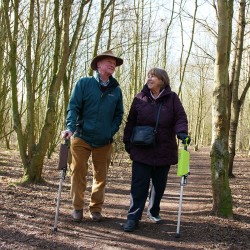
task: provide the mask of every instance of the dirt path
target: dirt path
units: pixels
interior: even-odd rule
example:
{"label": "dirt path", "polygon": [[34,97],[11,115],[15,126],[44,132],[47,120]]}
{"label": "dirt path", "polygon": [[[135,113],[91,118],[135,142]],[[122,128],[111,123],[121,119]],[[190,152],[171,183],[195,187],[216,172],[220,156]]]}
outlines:
{"label": "dirt path", "polygon": [[234,220],[221,219],[210,215],[212,204],[209,158],[209,151],[204,149],[198,152],[191,151],[191,174],[188,178],[188,183],[184,188],[184,192],[180,232],[181,238],[175,239],[179,198],[179,191],[180,177],[176,177],[176,168],[172,166],[161,209],[161,216],[163,220],[161,224],[154,224],[146,218],[146,211],[144,214],[139,229],[132,233],[123,233],[122,226],[126,219],[126,215],[129,204],[129,194],[131,174],[130,162],[128,161],[118,167],[116,163],[110,169],[108,184],[106,191],[106,200],[103,212],[105,220],[99,223],[92,222],[88,217],[87,210],[91,179],[89,175],[89,185],[86,196],[85,220],[81,223],[75,223],[71,221],[71,204],[69,195],[70,183],[69,175],[64,182],[62,194],[59,220],[58,225],[58,232],[54,234],[53,230],[58,184],[59,180],[56,168],[57,159],[46,161],[44,171],[44,177],[48,182],[44,185],[19,186],[14,184],[22,175],[21,163],[17,152],[0,150],[0,249],[123,249],[236,249],[250,249],[250,194],[249,176],[250,158],[237,158],[235,164],[235,173],[237,178],[230,181],[234,202]]}

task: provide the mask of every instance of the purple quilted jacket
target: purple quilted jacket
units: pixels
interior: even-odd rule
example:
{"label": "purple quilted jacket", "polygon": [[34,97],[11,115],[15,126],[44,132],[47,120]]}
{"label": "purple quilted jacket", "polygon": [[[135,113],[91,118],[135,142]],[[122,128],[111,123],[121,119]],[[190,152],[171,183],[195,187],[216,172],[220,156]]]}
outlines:
{"label": "purple quilted jacket", "polygon": [[130,150],[130,158],[135,161],[153,166],[173,165],[178,162],[178,151],[176,139],[176,133],[181,132],[188,133],[188,123],[185,111],[179,98],[175,92],[172,92],[169,86],[166,87],[160,97],[155,100],[151,97],[148,87],[145,85],[141,92],[136,95],[132,103],[129,113],[124,131],[123,142],[128,145],[132,132],[134,126],[141,125],[148,125],[154,127],[155,125],[158,108],[160,102],[162,104],[156,138],[156,145],[151,147],[132,146]]}

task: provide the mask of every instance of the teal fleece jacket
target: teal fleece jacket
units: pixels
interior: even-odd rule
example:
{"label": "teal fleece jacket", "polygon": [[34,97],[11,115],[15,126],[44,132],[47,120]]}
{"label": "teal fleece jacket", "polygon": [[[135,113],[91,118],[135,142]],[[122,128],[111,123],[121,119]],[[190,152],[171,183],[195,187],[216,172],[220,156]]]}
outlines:
{"label": "teal fleece jacket", "polygon": [[75,136],[80,138],[93,147],[100,147],[110,143],[113,141],[113,137],[118,130],[123,118],[124,111],[122,93],[117,80],[111,76],[108,81],[110,81],[105,91],[101,86],[98,79],[94,77],[85,77],[80,79],[76,84],[74,88],[68,104],[66,122],[66,126]]}

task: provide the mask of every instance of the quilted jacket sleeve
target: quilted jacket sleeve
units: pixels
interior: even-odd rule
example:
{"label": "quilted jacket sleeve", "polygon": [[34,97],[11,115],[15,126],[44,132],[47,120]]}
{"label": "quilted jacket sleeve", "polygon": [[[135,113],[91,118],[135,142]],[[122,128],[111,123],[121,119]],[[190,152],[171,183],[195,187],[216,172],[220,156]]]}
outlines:
{"label": "quilted jacket sleeve", "polygon": [[175,124],[174,129],[176,134],[180,132],[184,132],[184,133],[188,134],[188,125],[187,116],[183,106],[177,94],[175,92],[174,95],[174,108],[175,120]]}
{"label": "quilted jacket sleeve", "polygon": [[130,138],[132,133],[133,127],[135,126],[137,118],[136,103],[136,99],[135,97],[131,105],[127,119],[126,124],[124,130],[123,142],[126,144],[126,143],[130,142]]}

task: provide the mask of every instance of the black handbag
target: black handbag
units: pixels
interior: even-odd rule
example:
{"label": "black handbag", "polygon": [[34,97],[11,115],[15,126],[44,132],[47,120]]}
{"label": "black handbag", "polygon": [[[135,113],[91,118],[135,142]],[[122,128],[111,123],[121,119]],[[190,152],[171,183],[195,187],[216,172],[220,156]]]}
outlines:
{"label": "black handbag", "polygon": [[133,129],[132,135],[130,141],[132,145],[141,146],[152,146],[155,144],[157,131],[158,123],[159,121],[160,111],[162,104],[163,103],[161,103],[158,110],[157,116],[156,123],[155,127],[147,126],[135,126]]}

